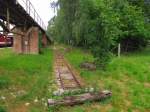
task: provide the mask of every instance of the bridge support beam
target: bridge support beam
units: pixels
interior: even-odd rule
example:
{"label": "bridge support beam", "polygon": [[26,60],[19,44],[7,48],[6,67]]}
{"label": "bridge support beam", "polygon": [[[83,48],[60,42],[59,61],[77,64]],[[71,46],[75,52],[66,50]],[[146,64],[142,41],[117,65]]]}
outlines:
{"label": "bridge support beam", "polygon": [[15,35],[13,48],[14,52],[18,53],[19,54],[38,54],[39,52],[39,29],[36,27],[32,27],[27,30],[25,30],[21,28],[16,28],[15,31],[19,34],[24,34],[22,35]]}

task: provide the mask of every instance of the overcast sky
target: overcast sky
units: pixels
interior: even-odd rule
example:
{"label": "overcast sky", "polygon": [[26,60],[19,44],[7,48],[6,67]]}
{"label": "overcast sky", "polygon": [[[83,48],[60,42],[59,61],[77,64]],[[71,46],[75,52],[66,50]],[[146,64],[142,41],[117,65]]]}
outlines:
{"label": "overcast sky", "polygon": [[[51,8],[50,3],[53,1],[58,1],[56,0],[30,0],[36,10],[45,24],[47,26],[48,25],[48,21],[55,15],[54,12],[55,11]],[[1,30],[2,30],[1,26],[0,29]]]}
{"label": "overcast sky", "polygon": [[50,3],[52,1],[58,1],[56,0],[30,0],[37,11],[41,18],[44,22],[46,26],[48,25],[48,21],[55,15],[54,12],[55,11],[51,8]]}

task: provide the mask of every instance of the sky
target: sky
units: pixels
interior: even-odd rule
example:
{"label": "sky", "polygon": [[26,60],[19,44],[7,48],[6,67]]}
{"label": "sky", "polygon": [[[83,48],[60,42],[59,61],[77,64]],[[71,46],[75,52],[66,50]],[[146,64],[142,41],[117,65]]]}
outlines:
{"label": "sky", "polygon": [[54,12],[55,11],[51,8],[50,3],[52,1],[58,1],[56,0],[30,0],[37,12],[38,13],[45,24],[47,26],[48,25],[48,21],[55,15]]}
{"label": "sky", "polygon": [[[52,17],[54,17],[55,13],[54,15],[54,9],[51,8],[50,3],[53,1],[58,1],[56,0],[30,0],[38,14],[39,14],[44,23],[45,23],[45,24],[47,28],[48,22]],[[1,26],[0,29],[1,30],[2,30]]]}

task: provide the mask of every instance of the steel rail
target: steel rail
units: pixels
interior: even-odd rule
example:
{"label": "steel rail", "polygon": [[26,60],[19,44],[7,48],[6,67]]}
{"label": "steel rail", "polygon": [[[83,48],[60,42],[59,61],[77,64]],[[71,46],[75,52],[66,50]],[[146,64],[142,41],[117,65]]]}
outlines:
{"label": "steel rail", "polygon": [[72,75],[74,80],[79,88],[81,88],[81,86],[74,73],[66,61],[64,59],[64,62],[71,73],[71,75]]}
{"label": "steel rail", "polygon": [[[81,88],[81,84],[80,83],[75,76],[75,75],[72,70],[68,64],[65,60],[64,58],[60,53],[56,52],[55,55],[56,59],[54,60],[56,61],[55,64],[56,65],[57,65],[59,79],[60,85],[61,83],[61,88],[64,89],[68,89]],[[66,87],[64,83],[65,79],[63,79],[61,75],[63,73],[60,72],[60,68],[61,66],[65,66],[68,70],[68,71],[70,74],[72,78],[70,81],[72,81],[70,82],[76,86],[76,87],[67,86]],[[61,63],[63,64],[60,64]]]}

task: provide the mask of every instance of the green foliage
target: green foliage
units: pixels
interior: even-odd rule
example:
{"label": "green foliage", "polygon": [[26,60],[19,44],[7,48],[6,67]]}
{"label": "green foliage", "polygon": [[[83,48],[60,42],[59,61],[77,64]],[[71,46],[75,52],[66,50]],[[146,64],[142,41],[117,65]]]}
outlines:
{"label": "green foliage", "polygon": [[[84,58],[86,57],[89,61],[93,61],[93,56],[80,49],[72,49],[72,51],[65,54],[66,59],[68,59],[71,64],[78,70],[85,83],[93,87],[97,87],[101,90],[105,90],[107,89],[113,92],[111,93],[113,94],[111,99],[105,103],[93,103],[88,106],[86,105],[80,105],[79,107],[87,112],[96,112],[94,111],[100,112],[102,109],[102,112],[122,112],[120,111],[130,112],[131,110],[134,111],[144,112],[148,110],[149,112],[150,104],[150,94],[149,96],[150,91],[149,86],[150,88],[150,73],[149,69],[150,65],[150,49],[144,50],[141,52],[132,53],[127,55],[123,55],[119,58],[113,57],[111,61],[107,66],[107,67],[106,71],[102,71],[98,69],[95,71],[91,71],[85,70],[80,68],[80,64],[84,62]],[[76,108],[79,108],[76,106],[72,108],[65,108],[61,109],[61,112],[76,112]]]}
{"label": "green foliage", "polygon": [[[55,17],[53,17],[49,22],[49,24],[47,30],[47,34],[50,38],[51,36],[51,40],[54,36],[56,38],[56,33],[57,35],[56,30],[56,26],[54,25]],[[54,39],[57,40],[58,40],[58,39]]]}
{"label": "green foliage", "polygon": [[[12,49],[8,48],[5,49],[0,49],[0,97],[0,106],[2,105],[3,108],[3,104],[5,108],[12,111],[16,111],[15,108],[16,106],[22,109],[23,108],[19,105],[25,105],[26,101],[32,104],[35,99],[37,98],[39,102],[40,103],[31,105],[31,110],[31,112],[35,110],[37,112],[46,112],[44,104],[51,94],[50,94],[48,90],[49,86],[49,81],[53,80],[52,75],[52,74],[53,54],[52,49],[49,48],[43,49],[43,53],[38,55],[27,54],[25,55],[19,55],[12,52]],[[19,96],[19,91],[25,91],[25,93],[21,95],[21,93]],[[5,101],[1,99],[2,96],[6,98]],[[12,92],[16,97],[11,96]],[[42,101],[43,97],[45,99]],[[27,111],[30,111],[30,107],[29,110]]]}
{"label": "green foliage", "polygon": [[112,46],[115,47],[120,43],[122,39],[130,37],[139,37],[145,40],[146,39],[147,40],[150,36],[149,29],[149,25],[146,26],[145,23],[144,13],[140,5],[135,5],[126,0],[66,0],[59,0],[60,8],[58,11],[58,15],[55,18],[53,22],[53,27],[50,28],[50,31],[54,33],[54,38],[60,42],[66,43],[74,46],[78,46],[86,48],[91,50],[95,58],[97,63],[101,68],[105,68],[105,67],[111,58],[111,52]]}
{"label": "green foliage", "polygon": [[138,7],[141,7],[144,13],[145,13],[145,18],[146,16],[147,20],[148,18],[150,23],[150,8],[149,9],[150,5],[150,1],[148,0],[128,0],[130,4]]}
{"label": "green foliage", "polygon": [[3,89],[8,87],[10,83],[10,81],[8,77],[0,76],[0,89]]}
{"label": "green foliage", "polygon": [[6,112],[5,108],[0,106],[0,112]]}

